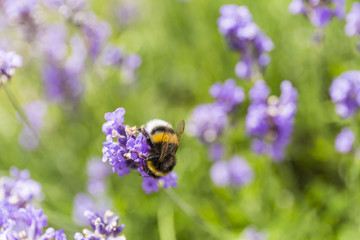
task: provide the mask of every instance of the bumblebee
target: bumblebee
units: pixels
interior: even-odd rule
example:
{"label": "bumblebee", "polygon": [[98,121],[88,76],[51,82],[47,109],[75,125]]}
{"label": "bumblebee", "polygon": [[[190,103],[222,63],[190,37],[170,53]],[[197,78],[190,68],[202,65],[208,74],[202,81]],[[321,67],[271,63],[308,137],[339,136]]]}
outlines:
{"label": "bumblebee", "polygon": [[150,147],[146,161],[143,165],[144,171],[151,177],[155,178],[159,178],[165,176],[171,172],[176,164],[176,153],[183,135],[185,124],[184,120],[181,120],[178,124],[175,131],[171,124],[163,120],[155,119],[150,121],[145,125],[140,128],[141,133],[147,138],[147,142]]}

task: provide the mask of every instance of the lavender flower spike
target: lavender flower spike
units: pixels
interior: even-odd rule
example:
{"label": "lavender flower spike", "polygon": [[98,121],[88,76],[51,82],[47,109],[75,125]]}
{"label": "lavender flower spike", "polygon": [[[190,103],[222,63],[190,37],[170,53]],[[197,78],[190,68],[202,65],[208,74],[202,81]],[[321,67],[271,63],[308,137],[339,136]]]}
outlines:
{"label": "lavender flower spike", "polygon": [[79,233],[80,232],[75,233],[74,238],[76,240],[125,240],[125,236],[117,236],[122,232],[125,227],[124,223],[123,225],[118,226],[119,217],[114,215],[115,214],[108,209],[103,216],[101,216],[95,212],[87,211],[83,214],[89,219],[92,231],[87,229],[83,229],[83,234]]}
{"label": "lavender flower spike", "polygon": [[353,144],[355,139],[355,137],[353,133],[350,129],[345,127],[346,128],[343,128],[341,132],[337,135],[335,143],[336,150],[341,153],[349,153],[352,149]]}
{"label": "lavender flower spike", "polygon": [[269,64],[270,58],[267,53],[272,50],[274,46],[270,38],[265,35],[258,26],[254,23],[250,12],[246,6],[239,6],[235,5],[223,5],[220,9],[221,16],[219,17],[217,22],[219,27],[219,31],[223,34],[231,48],[239,53],[242,59],[236,64],[235,71],[239,78],[250,78],[255,74],[257,70],[263,71],[265,67]]}
{"label": "lavender flower spike", "polygon": [[45,240],[66,240],[66,237],[62,230],[56,231],[52,228],[49,228],[44,232],[43,228],[47,226],[47,216],[44,215],[42,209],[35,209],[30,202],[34,199],[42,196],[41,185],[30,178],[30,173],[26,170],[21,171],[14,167],[10,171],[11,177],[2,177],[0,180],[0,239],[18,240],[25,239],[34,240],[38,239]]}
{"label": "lavender flower spike", "polygon": [[279,98],[275,96],[271,96],[267,98],[269,91],[264,81],[262,80],[256,83],[249,93],[252,102],[248,109],[248,113],[246,117],[246,128],[249,136],[255,137],[254,138],[252,146],[254,151],[261,154],[265,153],[271,156],[273,159],[278,161],[283,159],[285,147],[289,144],[293,128],[293,120],[296,112],[297,98],[297,91],[288,80],[281,83],[281,94]]}
{"label": "lavender flower spike", "polygon": [[7,52],[0,50],[0,86],[5,83],[9,81],[14,74],[15,73],[15,69],[22,66],[22,58],[14,52],[13,51]]}
{"label": "lavender flower spike", "polygon": [[194,109],[190,120],[187,128],[190,134],[197,137],[201,140],[206,143],[211,143],[215,141],[219,135],[223,132],[224,128],[228,121],[227,112],[225,108],[221,105],[215,104],[203,104],[198,106]]}
{"label": "lavender flower spike", "polygon": [[257,231],[254,227],[250,226],[249,226],[245,228],[242,233],[243,238],[241,239],[246,240],[267,240],[269,235],[262,231],[261,232]]}
{"label": "lavender flower spike", "polygon": [[241,87],[237,86],[235,80],[231,79],[227,79],[223,85],[219,83],[215,83],[210,89],[210,91],[211,95],[215,98],[217,103],[224,106],[225,109],[230,112],[230,111],[234,110],[235,106],[244,101],[245,97],[244,91]]}
{"label": "lavender flower spike", "polygon": [[317,27],[323,28],[330,22],[333,17],[343,19],[345,14],[345,0],[292,0],[289,6],[289,11],[293,14],[302,14],[308,17],[313,25]]}
{"label": "lavender flower spike", "polygon": [[[356,36],[354,35],[360,36],[360,2],[354,2],[351,9],[347,15],[346,16],[346,20],[345,31],[348,36]],[[360,41],[358,45],[358,48],[360,52]]]}
{"label": "lavender flower spike", "polygon": [[240,187],[245,185],[249,183],[253,180],[253,171],[246,161],[242,157],[235,156],[231,158],[229,162],[222,160],[216,161],[212,167],[210,174],[213,182],[218,186],[222,187],[229,186]]}
{"label": "lavender flower spike", "polygon": [[24,207],[26,206],[35,199],[42,200],[42,194],[41,185],[35,181],[30,178],[30,174],[28,170],[19,170],[15,167],[13,167],[9,170],[12,177],[4,177],[0,178],[0,201],[6,203],[13,205],[16,205],[17,208]]}
{"label": "lavender flower spike", "polygon": [[336,111],[339,116],[344,117],[349,117],[353,116],[358,109],[360,105],[360,71],[349,71],[345,72],[333,80],[333,82],[330,87],[329,91],[331,99],[335,104]]}

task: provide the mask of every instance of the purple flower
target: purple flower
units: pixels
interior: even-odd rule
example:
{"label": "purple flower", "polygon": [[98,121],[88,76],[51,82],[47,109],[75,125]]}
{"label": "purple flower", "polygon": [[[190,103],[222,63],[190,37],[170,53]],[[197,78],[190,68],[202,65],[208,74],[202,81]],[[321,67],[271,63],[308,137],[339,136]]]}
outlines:
{"label": "purple flower", "polygon": [[[67,57],[66,53],[67,51],[67,46],[65,41],[66,35],[66,30],[60,25],[56,25],[48,28],[50,37],[43,36],[42,40],[46,45],[52,45],[47,47],[43,47],[44,53],[46,57],[46,61],[43,65],[42,74],[44,85],[45,95],[48,100],[58,103],[76,103],[79,99],[82,93],[83,87],[81,81],[85,66],[85,62],[87,55],[87,51],[83,41],[78,35],[73,36],[70,41],[71,49],[71,54]],[[47,42],[52,40],[53,35],[57,36],[57,40],[53,42]],[[51,34],[54,30],[55,34]]]}
{"label": "purple flower", "polygon": [[210,88],[210,94],[216,99],[216,103],[220,104],[218,105],[223,105],[225,109],[230,112],[231,111],[240,103],[245,100],[245,95],[243,90],[241,87],[237,86],[235,81],[232,79],[227,79],[224,84],[216,83]]}
{"label": "purple flower", "polygon": [[41,31],[39,31],[38,37],[39,47],[45,55],[47,59],[49,59],[55,61],[63,61],[65,58],[67,54],[68,49],[67,48],[67,30],[66,26],[62,23],[57,23],[46,27]]}
{"label": "purple flower", "polygon": [[293,14],[302,14],[308,17],[313,25],[317,27],[323,28],[330,22],[333,17],[336,17],[342,19],[345,14],[345,1],[343,0],[292,0],[289,6],[289,11]]}
{"label": "purple flower", "polygon": [[9,215],[7,220],[2,226],[0,230],[0,239],[10,239],[14,240],[27,239],[34,240],[38,239],[45,240],[53,240],[51,239],[60,240],[66,240],[66,236],[63,232],[63,230],[56,231],[52,228],[48,228],[44,233],[44,229],[47,225],[47,216],[44,215],[42,209],[35,209],[32,205],[28,205],[28,206],[24,208],[20,208],[16,210]]}
{"label": "purple flower", "polygon": [[42,197],[41,185],[30,178],[30,173],[26,170],[21,171],[14,167],[13,166],[10,170],[11,177],[2,177],[0,180],[0,239],[20,240],[23,239],[36,240],[34,239],[49,240],[53,239],[58,240],[66,240],[66,237],[62,230],[56,231],[49,227],[44,233],[44,229],[47,225],[47,218],[41,209],[35,209],[30,202],[34,199]]}
{"label": "purple flower", "polygon": [[217,186],[222,187],[229,186],[231,182],[231,178],[229,170],[228,163],[227,162],[223,160],[219,160],[214,163],[210,171],[210,175],[212,180]]}
{"label": "purple flower", "polygon": [[100,215],[97,213],[90,211],[86,211],[84,214],[89,220],[92,231],[87,229],[83,229],[83,234],[77,232],[74,236],[75,240],[98,240],[102,239],[109,240],[113,239],[119,240],[126,239],[121,236],[117,236],[122,232],[125,227],[125,224],[119,225],[119,217],[114,215],[109,209],[103,214],[105,215]]}
{"label": "purple flower", "polygon": [[99,21],[95,15],[91,14],[87,14],[83,21],[82,20],[81,27],[87,44],[89,56],[94,60],[98,57],[106,42],[111,33],[111,29],[109,24],[107,22],[103,21]]}
{"label": "purple flower", "polygon": [[162,181],[164,185],[164,188],[167,189],[171,187],[176,188],[178,185],[177,181],[178,177],[176,173],[174,172],[172,172],[167,175],[163,177],[164,178],[160,181]]}
{"label": "purple flower", "polygon": [[243,158],[237,156],[233,156],[229,162],[222,160],[216,161],[213,165],[210,172],[211,178],[214,183],[218,186],[222,187],[229,186],[240,187],[249,183],[253,180],[253,173],[252,169]]}
{"label": "purple flower", "polygon": [[352,7],[348,14],[346,16],[346,20],[345,31],[348,36],[360,35],[360,2],[354,2],[352,5]]}
{"label": "purple flower", "polygon": [[239,187],[251,182],[253,179],[253,173],[252,169],[244,159],[240,157],[236,156],[233,156],[229,161],[229,168],[231,179],[231,185]]}
{"label": "purple flower", "polygon": [[104,49],[101,56],[100,57],[100,64],[104,66],[109,66],[120,67],[122,71],[122,75],[125,81],[128,82],[133,82],[136,78],[136,74],[135,72],[140,65],[141,65],[142,61],[141,57],[135,54],[127,54],[125,53],[117,47],[111,45],[107,45]]}
{"label": "purple flower", "polygon": [[353,133],[350,129],[345,127],[346,128],[343,128],[341,132],[337,135],[335,143],[336,150],[341,153],[349,153],[352,149],[353,144],[355,139],[355,137]]}
{"label": "purple flower", "polygon": [[72,71],[64,66],[60,66],[56,63],[50,61],[44,64],[42,74],[43,81],[44,83],[45,95],[47,99],[56,103],[77,102],[82,93],[83,88],[79,78],[80,76],[76,74],[74,76]]}
{"label": "purple flower", "polygon": [[210,147],[209,151],[211,159],[215,160],[219,160],[222,159],[223,155],[224,155],[224,151],[223,146],[219,143],[215,143]]}
{"label": "purple flower", "polygon": [[360,71],[349,71],[345,72],[333,80],[333,82],[329,90],[330,96],[332,100],[336,105],[335,107],[338,115],[342,117],[349,117],[355,114],[360,105]]}
{"label": "purple flower", "polygon": [[87,167],[88,179],[87,184],[87,188],[89,193],[95,196],[100,196],[105,193],[104,192],[106,188],[105,177],[111,174],[111,169],[106,165],[102,163],[100,158],[93,158],[89,161],[88,162]]}
{"label": "purple flower", "polygon": [[87,211],[93,211],[97,212],[101,214],[104,214],[107,209],[112,206],[111,200],[107,198],[102,196],[98,196],[98,198],[94,198],[94,196],[91,196],[85,193],[79,193],[75,196],[73,206],[72,217],[75,223],[79,225],[84,226],[88,224],[88,218],[84,216],[84,212]]}
{"label": "purple flower", "polygon": [[223,132],[224,128],[227,123],[228,119],[226,109],[222,105],[214,104],[203,104],[197,106],[193,111],[192,115],[187,128],[190,134],[197,137],[201,140],[206,143],[211,143],[215,141],[219,135]]}
{"label": "purple flower", "polygon": [[144,178],[142,185],[142,187],[147,194],[149,194],[153,192],[158,192],[159,188],[158,184],[157,183],[156,179],[152,178],[148,177],[150,178]]}
{"label": "purple flower", "polygon": [[100,58],[100,63],[105,66],[115,66],[120,67],[122,64],[124,60],[124,55],[122,51],[117,47],[112,45],[107,45],[104,49],[102,54]]}
{"label": "purple flower", "polygon": [[217,21],[219,27],[219,31],[225,36],[230,47],[236,51],[241,55],[241,59],[237,64],[235,68],[236,75],[241,78],[251,78],[254,73],[254,69],[258,69],[262,70],[267,66],[270,61],[270,58],[267,53],[273,49],[273,44],[270,38],[265,35],[261,30],[253,21],[251,14],[246,6],[239,6],[235,5],[223,5],[220,9],[220,16]]}
{"label": "purple flower", "polygon": [[290,3],[289,7],[289,11],[293,14],[304,14],[306,12],[306,8],[304,3],[303,0],[294,0]]}
{"label": "purple flower", "polygon": [[139,14],[139,7],[137,3],[133,1],[126,0],[118,3],[115,10],[116,12],[116,16],[120,23],[120,24],[124,25],[128,25],[133,22],[138,18]]}
{"label": "purple flower", "polygon": [[23,124],[23,128],[19,136],[19,142],[21,146],[28,150],[34,150],[38,146],[39,142],[39,137],[38,135],[43,126],[43,119],[45,114],[47,110],[47,106],[45,102],[41,100],[36,100],[29,103],[24,106],[24,110],[28,121],[28,123],[23,122],[23,120],[18,116],[19,121]]}
{"label": "purple flower", "polygon": [[279,98],[275,96],[271,96],[267,98],[269,91],[264,81],[260,79],[249,92],[252,103],[249,107],[246,119],[246,128],[249,136],[255,137],[254,138],[252,146],[254,151],[261,154],[266,153],[270,155],[275,160],[281,160],[285,156],[283,156],[285,148],[289,143],[293,129],[293,119],[296,113],[297,97],[297,91],[293,87],[289,81],[283,81],[281,85],[281,95]]}
{"label": "purple flower", "polygon": [[267,234],[266,233],[257,231],[255,228],[251,227],[247,227],[243,230],[242,235],[244,238],[244,240],[267,240],[268,238]]}
{"label": "purple flower", "polygon": [[130,83],[136,80],[137,76],[135,71],[139,68],[142,63],[142,61],[141,57],[136,54],[131,54],[126,57],[125,58],[122,67],[122,75],[125,81],[129,83]]}
{"label": "purple flower", "polygon": [[76,21],[76,19],[80,18],[82,18],[76,14],[87,9],[87,0],[43,0],[43,4],[50,10],[54,10],[59,12],[60,13],[67,19],[72,18]]}
{"label": "purple flower", "polygon": [[25,207],[34,199],[42,200],[42,194],[41,185],[37,182],[30,178],[30,173],[26,170],[21,171],[14,167],[9,170],[12,177],[2,177],[0,180],[0,197],[1,195],[0,201],[5,202],[18,207]]}
{"label": "purple flower", "polygon": [[27,16],[32,15],[32,13],[36,8],[38,5],[38,0],[3,0],[3,10],[7,17],[11,19],[16,19],[16,20],[27,17]]}
{"label": "purple flower", "polygon": [[14,52],[12,51],[6,52],[2,50],[0,50],[0,86],[10,80],[12,76],[13,76],[15,72],[15,68],[21,67],[22,65],[22,58]]}
{"label": "purple flower", "polygon": [[106,113],[104,117],[107,121],[103,124],[102,129],[103,133],[107,135],[106,140],[103,144],[103,162],[107,162],[112,166],[112,170],[122,177],[130,173],[131,170],[137,170],[143,178],[143,182],[142,186],[146,193],[157,192],[160,184],[167,188],[171,186],[176,187],[174,182],[177,178],[177,175],[172,173],[166,176],[156,179],[149,177],[147,173],[143,170],[143,166],[146,164],[149,147],[144,136],[140,133],[138,133],[137,127],[131,127],[127,125],[123,125],[124,122],[125,108],[117,108],[114,112]]}

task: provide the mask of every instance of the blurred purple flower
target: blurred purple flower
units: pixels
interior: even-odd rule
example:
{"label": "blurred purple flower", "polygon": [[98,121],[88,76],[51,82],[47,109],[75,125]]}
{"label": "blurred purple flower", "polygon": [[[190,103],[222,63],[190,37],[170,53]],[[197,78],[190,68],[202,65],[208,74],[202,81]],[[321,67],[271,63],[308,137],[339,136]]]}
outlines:
{"label": "blurred purple flower", "polygon": [[243,78],[252,78],[255,69],[263,70],[267,66],[270,61],[270,58],[267,53],[273,49],[274,45],[270,38],[265,35],[258,26],[254,23],[250,12],[246,6],[240,6],[233,4],[228,5],[223,5],[220,9],[220,16],[217,21],[219,27],[219,31],[225,36],[231,48],[238,52],[241,56],[241,59],[236,66],[235,71],[238,77]]}
{"label": "blurred purple flower", "polygon": [[84,40],[78,35],[74,35],[70,40],[71,52],[70,56],[67,58],[64,65],[70,75],[79,77],[80,78],[83,73],[85,70],[85,63],[88,56],[87,51]]}
{"label": "blurred purple flower", "polygon": [[143,167],[146,163],[146,157],[148,153],[149,147],[147,144],[146,139],[141,133],[137,133],[137,128],[122,124],[124,123],[125,108],[119,108],[112,112],[106,113],[104,117],[107,122],[103,124],[102,129],[103,133],[107,135],[106,140],[103,144],[103,162],[108,162],[112,167],[113,172],[115,172],[121,177],[130,173],[131,169],[136,170],[139,172],[143,179],[143,188],[147,194],[159,190],[159,184],[162,184],[166,188],[170,186],[174,187],[177,185],[173,182],[177,179],[177,174],[172,174],[156,179],[151,178],[143,169]]}
{"label": "blurred purple flower", "polygon": [[131,54],[126,57],[125,57],[122,68],[122,75],[125,81],[129,83],[134,82],[136,79],[137,78],[136,73],[137,68],[139,68],[142,63],[142,60],[140,56],[136,54]]}
{"label": "blurred purple flower", "polygon": [[209,151],[211,159],[215,160],[219,160],[222,159],[223,155],[224,155],[224,151],[223,146],[219,143],[216,143],[212,144]]}
{"label": "blurred purple flower", "polygon": [[228,119],[227,115],[227,111],[222,105],[216,104],[203,104],[197,106],[193,111],[192,115],[189,121],[187,129],[190,134],[197,137],[201,140],[206,143],[210,143],[214,142],[219,135],[223,132],[224,128],[227,123]]}
{"label": "blurred purple flower", "polygon": [[109,209],[103,215],[99,215],[98,213],[90,211],[86,211],[84,214],[89,220],[92,231],[87,229],[83,229],[83,234],[76,232],[74,238],[76,240],[98,240],[102,239],[107,240],[125,240],[125,237],[121,236],[118,236],[123,230],[125,228],[125,224],[119,225],[119,217],[114,215]]}
{"label": "blurred purple flower", "polygon": [[353,133],[350,129],[345,127],[345,128],[342,129],[341,132],[337,135],[335,143],[336,150],[341,153],[348,153],[351,151],[355,138],[354,134]]}
{"label": "blurred purple flower", "polygon": [[159,184],[158,186],[156,179],[152,178],[148,177],[150,178],[144,178],[143,180],[142,187],[146,193],[147,194],[149,194],[153,192],[158,192],[159,188]]}
{"label": "blurred purple flower", "polygon": [[94,198],[94,196],[91,196],[85,193],[79,193],[75,196],[73,206],[72,217],[75,223],[81,226],[84,226],[88,224],[88,219],[84,216],[84,212],[87,211],[93,211],[97,212],[101,214],[104,214],[107,209],[112,206],[111,200],[109,198],[101,196],[98,196],[98,198]]}
{"label": "blurred purple flower", "polygon": [[247,227],[243,230],[242,235],[244,240],[267,240],[268,238],[267,234],[266,233],[257,231],[254,227]]}
{"label": "blurred purple flower", "polygon": [[292,0],[289,6],[289,11],[293,14],[302,14],[308,17],[313,25],[317,27],[323,28],[330,22],[333,17],[337,17],[338,18],[343,19],[345,15],[345,0]]}
{"label": "blurred purple flower", "polygon": [[119,2],[116,7],[115,9],[116,13],[116,16],[120,23],[121,24],[126,26],[133,22],[138,18],[139,14],[139,7],[137,3],[133,1],[126,0],[122,0],[124,1]]}
{"label": "blurred purple flower", "polygon": [[253,180],[253,170],[243,158],[237,156],[233,156],[228,162],[223,160],[216,161],[213,165],[211,169],[210,174],[212,180],[217,186],[222,187],[229,186],[240,187],[245,185],[249,183]]}
{"label": "blurred purple flower", "polygon": [[[2,226],[0,230],[0,238],[3,239],[19,240],[24,239],[34,240],[38,239],[45,240],[66,240],[66,236],[62,230],[55,231],[53,228],[47,228],[44,233],[44,229],[47,225],[47,216],[44,215],[42,209],[35,209],[31,204],[23,208],[19,208],[12,212],[11,215],[8,215],[6,220]],[[1,211],[6,211],[6,208],[1,209],[4,206],[0,206],[0,212]]]}
{"label": "blurred purple flower", "polygon": [[229,168],[231,179],[231,184],[234,186],[239,187],[251,182],[253,179],[253,170],[243,158],[237,156],[233,156],[229,161]]}
{"label": "blurred purple flower", "polygon": [[16,206],[16,208],[24,207],[28,205],[31,201],[35,199],[40,200],[42,199],[42,194],[41,185],[35,181],[30,178],[30,174],[28,170],[24,170],[20,171],[16,167],[12,167],[10,170],[11,177],[4,177],[0,178],[0,201]]}
{"label": "blurred purple flower", "polygon": [[32,15],[33,11],[37,8],[38,4],[38,0],[2,0],[3,4],[3,10],[7,17],[13,20],[17,20],[25,18],[31,15]]}
{"label": "blurred purple flower", "polygon": [[102,163],[100,158],[93,158],[88,161],[87,166],[88,180],[87,184],[87,188],[89,193],[95,196],[99,196],[103,195],[106,188],[105,177],[111,174],[111,169],[106,165]]}
{"label": "blurred purple flower", "polygon": [[80,25],[82,30],[84,34],[85,40],[87,44],[88,52],[89,56],[94,60],[97,58],[106,44],[106,42],[111,33],[111,29],[109,24],[107,22],[103,21],[99,21],[95,15],[88,13],[84,18],[84,19]]}
{"label": "blurred purple flower", "polygon": [[242,88],[236,85],[236,82],[232,79],[227,79],[224,84],[219,83],[215,83],[210,89],[210,94],[216,99],[216,103],[220,104],[218,105],[223,105],[225,109],[229,112],[233,110],[240,103],[244,101],[245,97],[245,96],[244,92]]}
{"label": "blurred purple flower", "polygon": [[142,61],[141,57],[136,54],[129,54],[124,60],[124,68],[129,70],[134,71],[141,65]]}
{"label": "blurred purple flower", "polygon": [[37,34],[38,26],[38,11],[40,4],[38,0],[2,0],[0,3],[2,3],[2,9],[7,23],[14,28],[21,30],[20,33],[23,34],[24,39],[28,41],[33,41]]}
{"label": "blurred purple flower", "polygon": [[334,79],[332,84],[329,89],[330,96],[332,100],[336,105],[335,107],[338,115],[342,117],[349,117],[355,114],[360,105],[360,71],[349,71],[341,74],[341,75]]}
{"label": "blurred purple flower", "polygon": [[42,75],[44,86],[45,95],[48,100],[57,103],[76,103],[79,99],[82,93],[83,88],[81,79],[85,69],[85,63],[87,56],[87,50],[84,42],[80,36],[76,35],[70,39],[71,53],[68,57],[67,54],[68,50],[67,43],[67,38],[66,27],[61,24],[56,24],[47,27],[39,38],[45,57],[45,63],[43,64]]}
{"label": "blurred purple flower", "polygon": [[47,99],[56,103],[72,102],[76,102],[82,94],[82,90],[83,88],[79,78],[80,76],[75,73],[74,75],[71,69],[67,68],[63,66],[59,66],[58,63],[53,62],[49,61],[50,62],[45,63],[43,67],[42,77],[43,79],[45,91],[45,95]]}
{"label": "blurred purple flower", "polygon": [[23,128],[19,135],[19,142],[22,147],[28,150],[34,150],[38,146],[39,142],[39,133],[43,126],[43,119],[46,113],[47,109],[47,105],[44,101],[40,100],[36,100],[24,105],[24,109],[26,117],[27,117],[28,123],[25,122],[18,116],[19,121],[23,124]]}
{"label": "blurred purple flower", "polygon": [[123,75],[125,81],[128,82],[132,82],[136,79],[136,75],[135,71],[139,68],[142,62],[142,61],[141,57],[135,54],[127,54],[117,47],[112,45],[107,45],[104,49],[101,56],[100,57],[100,64],[104,66],[109,66],[120,67],[122,71],[122,77]]}
{"label": "blurred purple flower", "polygon": [[352,5],[351,9],[347,15],[346,16],[346,20],[345,31],[348,36],[360,35],[360,2],[354,2]]}
{"label": "blurred purple flower", "polygon": [[57,11],[62,14],[65,18],[69,19],[70,18],[76,19],[78,18],[77,13],[86,10],[87,6],[87,0],[43,0],[43,3],[48,9]]}
{"label": "blurred purple flower", "polygon": [[211,178],[212,180],[217,186],[222,187],[229,186],[231,182],[231,178],[228,166],[228,162],[227,162],[223,160],[219,160],[215,162],[211,168],[210,173]]}
{"label": "blurred purple flower", "polygon": [[124,55],[122,51],[117,47],[112,45],[107,45],[104,49],[102,54],[100,58],[100,63],[104,66],[115,66],[120,67],[122,64],[124,60]]}
{"label": "blurred purple flower", "polygon": [[0,50],[0,86],[10,80],[12,76],[13,76],[15,72],[15,68],[21,67],[22,65],[22,58],[14,52],[13,51],[5,52],[7,51]]}
{"label": "blurred purple flower", "polygon": [[246,119],[246,128],[249,135],[255,138],[252,146],[254,151],[261,154],[266,153],[270,155],[273,159],[278,161],[283,159],[283,156],[285,148],[289,143],[293,129],[293,120],[296,112],[297,98],[297,91],[293,87],[289,81],[283,81],[281,84],[281,94],[279,99],[275,96],[270,96],[266,101],[269,91],[264,81],[260,79],[249,92],[252,103],[249,107]]}
{"label": "blurred purple flower", "polygon": [[40,31],[39,31],[38,35],[38,39],[39,47],[45,55],[47,59],[51,59],[49,60],[60,62],[64,60],[67,55],[67,30],[66,26],[62,23],[57,23],[46,27]]}
{"label": "blurred purple flower", "polygon": [[43,228],[47,225],[47,218],[41,209],[35,209],[30,202],[34,199],[42,197],[41,185],[30,178],[30,173],[26,170],[21,171],[14,167],[13,166],[10,170],[11,177],[2,177],[0,180],[0,239],[20,240],[23,239],[36,240],[34,239],[48,240],[52,239],[59,240],[66,240],[66,237],[62,230],[56,231],[49,227],[44,234]]}

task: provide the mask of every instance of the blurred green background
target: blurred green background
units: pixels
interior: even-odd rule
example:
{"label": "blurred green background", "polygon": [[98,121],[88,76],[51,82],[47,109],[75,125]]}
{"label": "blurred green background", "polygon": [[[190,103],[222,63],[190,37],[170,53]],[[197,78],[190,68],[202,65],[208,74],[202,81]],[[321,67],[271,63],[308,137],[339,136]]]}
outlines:
{"label": "blurred green background", "polygon": [[[192,0],[184,2],[173,0],[138,0],[139,14],[136,20],[125,28],[111,14],[118,1],[92,1],[90,6],[100,17],[111,24],[113,33],[110,41],[142,57],[142,64],[138,71],[138,80],[133,84],[122,83],[120,72],[116,70],[100,74],[95,71],[88,71],[84,80],[85,92],[80,104],[74,109],[69,110],[56,105],[49,105],[44,128],[41,132],[40,145],[35,151],[25,151],[18,145],[18,136],[22,126],[15,118],[16,111],[12,106],[4,91],[0,90],[0,163],[2,175],[8,175],[9,166],[16,166],[21,169],[29,169],[33,179],[41,183],[45,197],[42,206],[51,226],[64,229],[69,239],[82,228],[74,224],[71,218],[73,199],[77,193],[86,189],[86,163],[92,156],[102,157],[102,144],[106,139],[100,128],[104,122],[104,113],[113,111],[120,106],[126,109],[125,124],[139,126],[154,118],[161,118],[174,124],[182,119],[187,120],[196,105],[213,101],[208,91],[212,84],[236,77],[234,70],[238,57],[235,52],[230,51],[223,37],[218,31],[217,21],[220,5],[231,3],[247,6],[251,12],[255,22],[274,42],[275,48],[270,52],[271,60],[264,74],[264,79],[274,94],[278,95],[281,81],[290,80],[299,92],[299,105],[295,119],[295,129],[283,163],[274,163],[267,157],[254,154],[250,148],[251,139],[246,136],[244,122],[249,102],[248,98],[235,117],[235,129],[223,136],[228,156],[237,155],[244,157],[253,168],[255,173],[254,181],[245,187],[238,189],[215,187],[208,174],[211,166],[206,148],[195,139],[185,134],[178,152],[178,163],[175,169],[179,177],[179,187],[169,193],[163,189],[147,196],[141,187],[142,179],[135,172],[121,179],[114,173],[108,180],[108,192],[113,201],[113,211],[120,216],[120,222],[126,225],[124,233],[128,239],[159,239],[163,240],[184,239],[237,239],[244,228],[250,225],[267,232],[270,240],[305,239],[357,239],[360,234],[360,217],[359,160],[354,153],[345,155],[334,152],[334,141],[342,126],[349,126],[355,131],[356,137],[355,146],[359,145],[358,116],[345,121],[336,115],[333,104],[329,98],[328,90],[333,78],[345,71],[360,69],[360,55],[356,48],[357,39],[347,37],[344,32],[345,21],[335,19],[325,28],[323,42],[315,43],[313,39],[316,29],[305,17],[291,15],[288,11],[289,0],[226,1]],[[43,90],[39,68],[34,61],[23,56],[24,66],[18,70],[9,87],[21,104],[40,98]],[[237,79],[238,84],[248,92],[253,83]],[[346,10],[350,8],[352,1],[347,1]],[[192,206],[193,210],[187,210],[187,205]]]}

